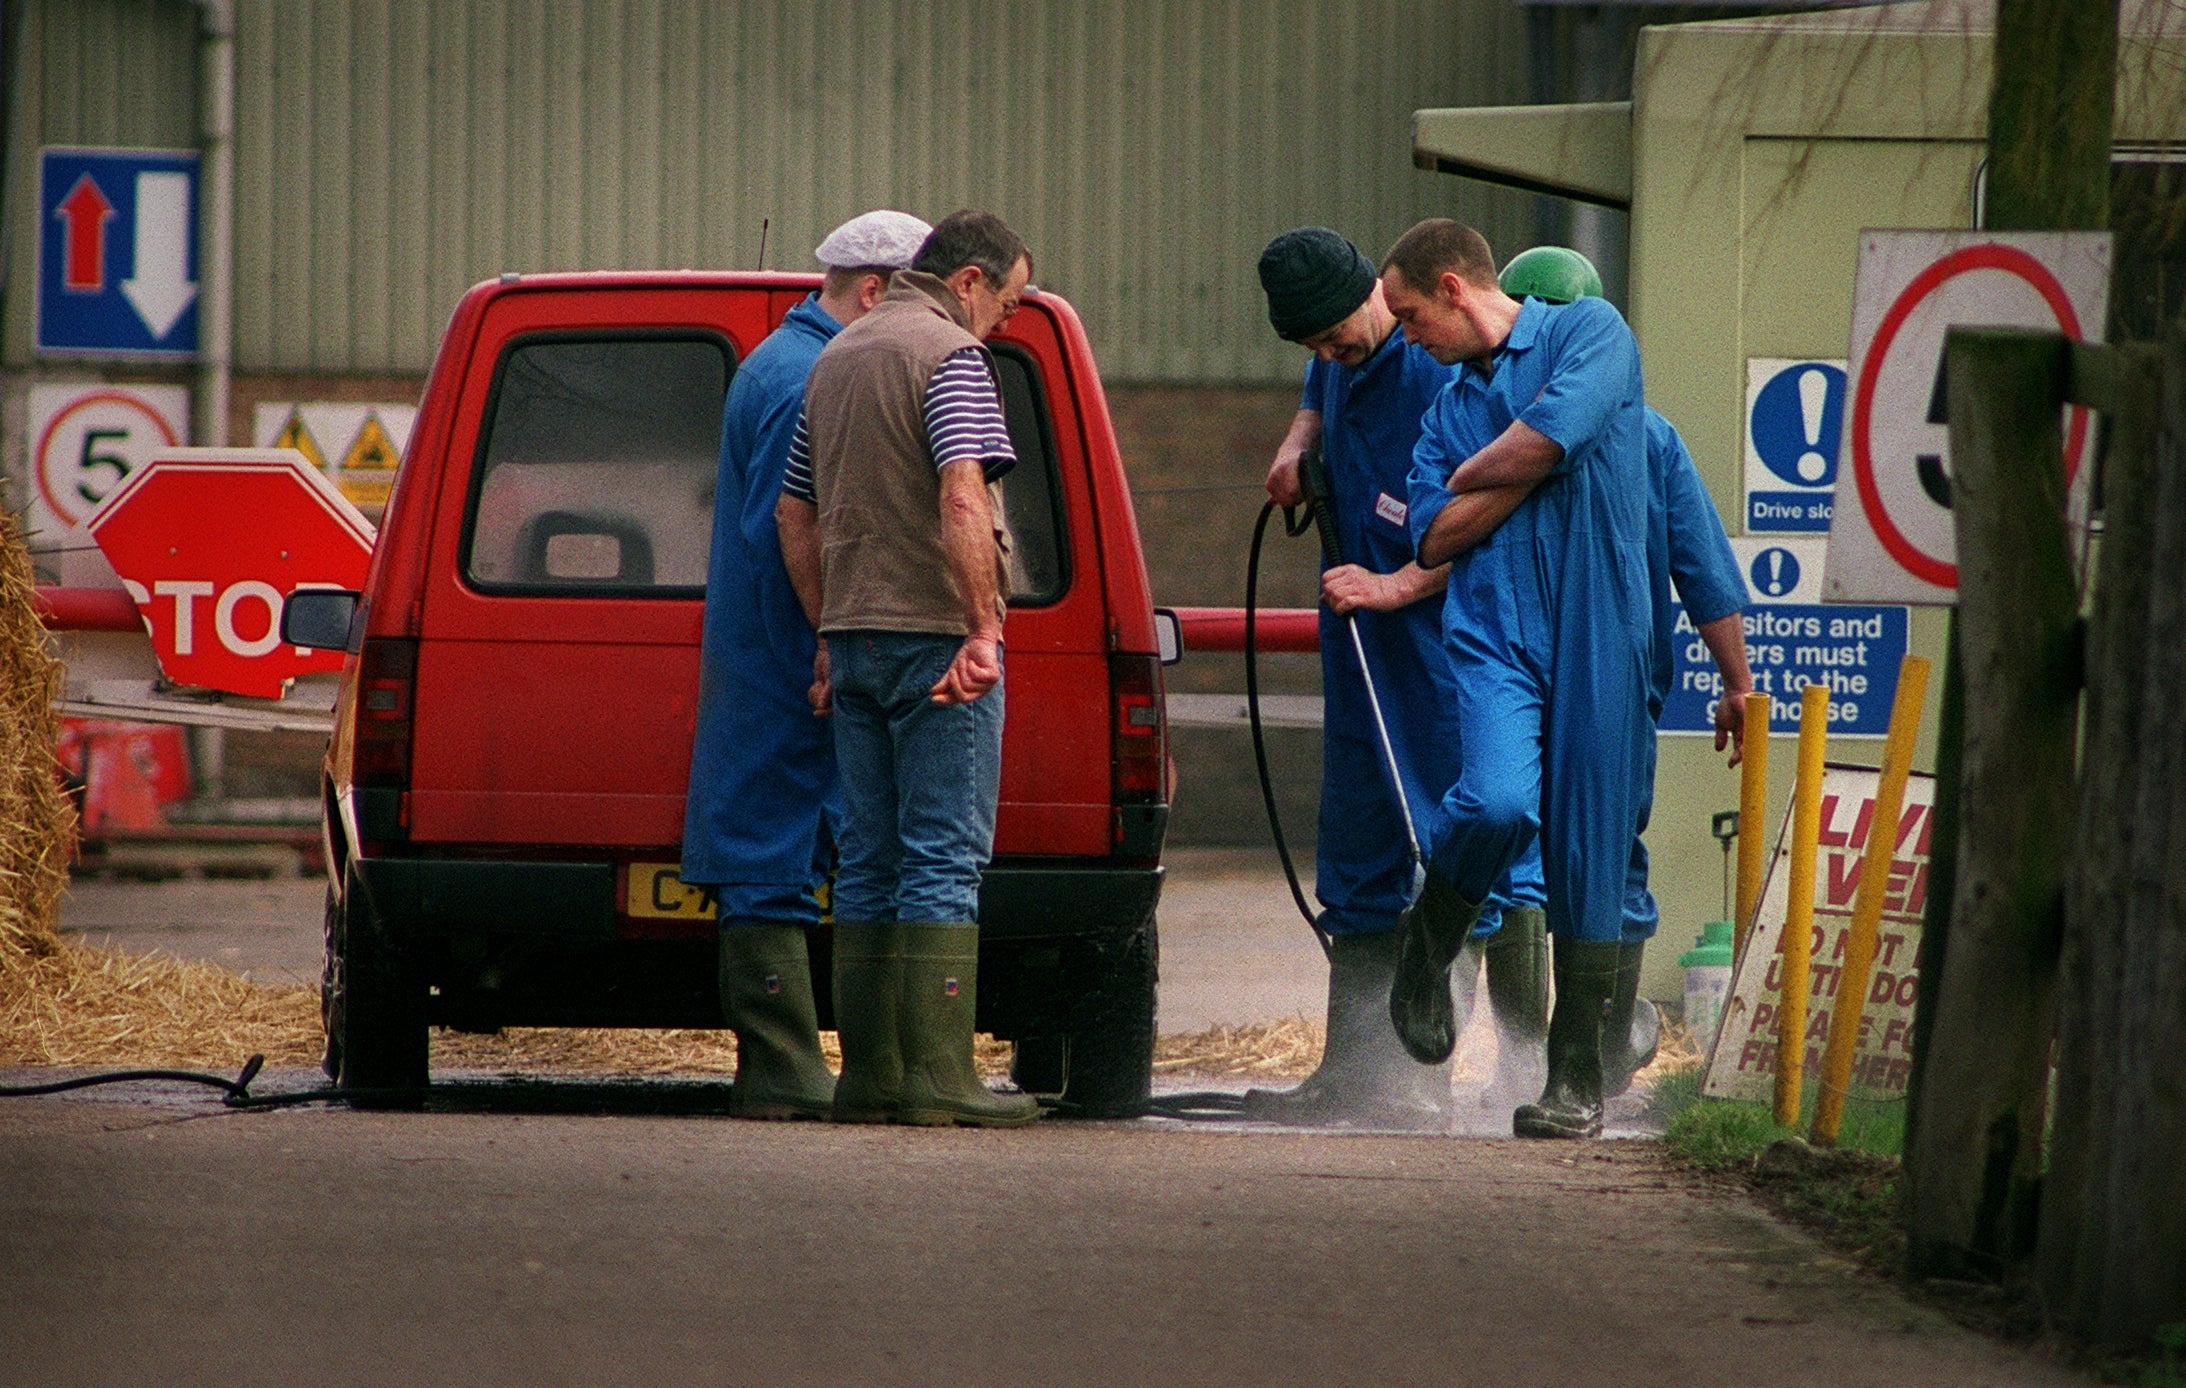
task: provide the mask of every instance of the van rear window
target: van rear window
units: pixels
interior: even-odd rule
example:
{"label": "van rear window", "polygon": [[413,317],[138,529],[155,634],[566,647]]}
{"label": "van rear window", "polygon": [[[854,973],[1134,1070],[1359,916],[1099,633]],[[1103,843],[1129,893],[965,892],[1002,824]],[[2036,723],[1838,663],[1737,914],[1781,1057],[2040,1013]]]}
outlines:
{"label": "van rear window", "polygon": [[1057,500],[1056,461],[1051,422],[1035,366],[1022,349],[1006,344],[992,344],[1007,427],[1019,461],[999,482],[1006,524],[1012,540],[1009,558],[1010,606],[1044,606],[1060,599],[1068,586],[1067,554]]}
{"label": "van rear window", "polygon": [[495,382],[473,495],[465,563],[466,576],[480,588],[550,594],[644,591],[657,596],[693,596],[705,587],[723,404],[732,367],[730,346],[717,336],[532,339],[505,352]]}

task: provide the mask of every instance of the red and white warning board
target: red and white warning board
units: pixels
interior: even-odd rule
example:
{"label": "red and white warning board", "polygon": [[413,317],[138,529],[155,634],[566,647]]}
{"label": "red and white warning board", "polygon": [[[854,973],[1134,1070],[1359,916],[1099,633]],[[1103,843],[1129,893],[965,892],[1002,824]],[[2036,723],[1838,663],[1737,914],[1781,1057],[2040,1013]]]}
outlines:
{"label": "red and white warning board", "polygon": [[[1934,776],[1915,771],[1907,782],[1851,1077],[1851,1093],[1866,1098],[1902,1098],[1910,1071],[1911,1031],[1922,917],[1926,905],[1933,834]],[[1738,963],[1703,1081],[1704,1095],[1767,1103],[1773,1095],[1784,929],[1788,909],[1791,813],[1787,810],[1753,929]],[[1831,766],[1824,774],[1815,881],[1805,1071],[1809,1085],[1817,1083],[1834,1010],[1879,776],[1874,769]]]}
{"label": "red and white warning board", "polygon": [[373,526],[301,455],[289,449],[177,449],[160,452],[123,484],[87,525],[145,619],[163,673],[174,683],[277,699],[298,674],[341,669],[343,654],[287,647],[279,639],[280,612],[288,595],[301,588],[361,589],[375,536]]}
{"label": "red and white warning board", "polygon": [[[1947,604],[1955,601],[1957,580],[1942,354],[1946,329],[1962,325],[2040,328],[2091,341],[2103,337],[2111,255],[2108,232],[1870,231],[1861,232],[1847,383],[1824,591],[1829,601]],[[2080,466],[2089,451],[2089,412],[2073,406],[2064,412],[2069,514],[2084,524],[2091,471]]]}

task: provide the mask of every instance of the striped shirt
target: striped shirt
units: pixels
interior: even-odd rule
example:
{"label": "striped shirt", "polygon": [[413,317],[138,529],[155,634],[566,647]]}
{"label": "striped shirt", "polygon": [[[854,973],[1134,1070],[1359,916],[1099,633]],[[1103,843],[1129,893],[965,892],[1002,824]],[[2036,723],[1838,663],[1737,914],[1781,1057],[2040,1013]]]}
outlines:
{"label": "striped shirt", "polygon": [[[958,460],[981,460],[986,480],[995,482],[1017,462],[995,384],[981,351],[967,346],[947,356],[931,377],[921,407],[936,470]],[[801,412],[793,436],[783,482],[783,492],[817,505],[806,418]]]}

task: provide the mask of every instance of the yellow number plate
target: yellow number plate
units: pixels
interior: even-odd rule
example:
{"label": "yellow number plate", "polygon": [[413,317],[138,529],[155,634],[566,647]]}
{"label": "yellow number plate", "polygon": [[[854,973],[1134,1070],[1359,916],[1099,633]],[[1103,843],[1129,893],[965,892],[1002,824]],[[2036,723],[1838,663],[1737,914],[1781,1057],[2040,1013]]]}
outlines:
{"label": "yellow number plate", "polygon": [[712,890],[684,884],[680,879],[678,864],[633,863],[628,870],[625,911],[630,918],[709,920],[716,918],[716,904]]}

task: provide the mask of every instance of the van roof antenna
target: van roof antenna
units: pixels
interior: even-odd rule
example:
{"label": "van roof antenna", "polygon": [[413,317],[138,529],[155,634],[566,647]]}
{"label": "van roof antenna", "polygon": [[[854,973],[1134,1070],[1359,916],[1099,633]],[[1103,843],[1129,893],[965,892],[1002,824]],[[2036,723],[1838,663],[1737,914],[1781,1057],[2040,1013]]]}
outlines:
{"label": "van roof antenna", "polygon": [[766,248],[770,218],[762,218],[762,230],[759,249],[757,269],[762,272],[764,271]]}

